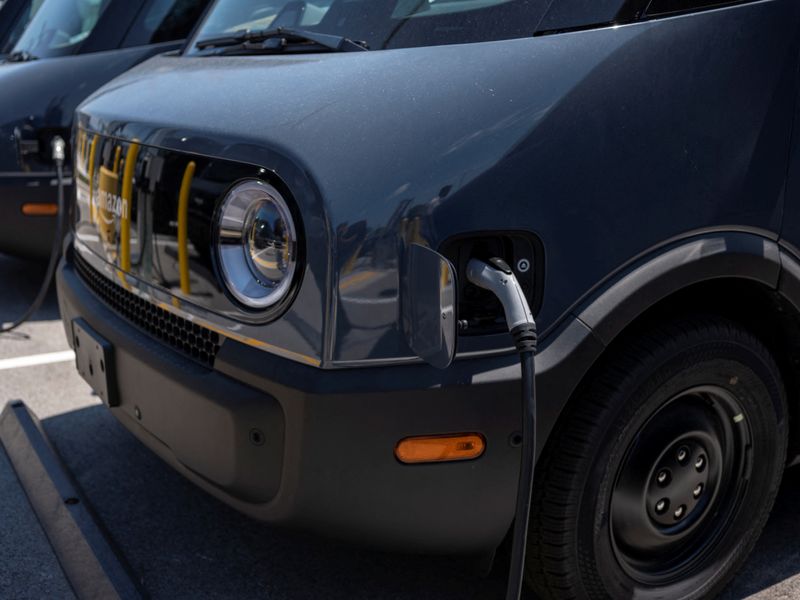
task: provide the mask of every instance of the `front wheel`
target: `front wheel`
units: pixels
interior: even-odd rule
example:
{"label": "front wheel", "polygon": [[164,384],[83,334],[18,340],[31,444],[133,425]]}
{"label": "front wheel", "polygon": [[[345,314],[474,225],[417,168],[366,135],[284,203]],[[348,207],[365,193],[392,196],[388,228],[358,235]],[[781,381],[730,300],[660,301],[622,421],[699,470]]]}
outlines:
{"label": "front wheel", "polygon": [[656,328],[630,341],[601,367],[601,371],[584,389],[558,427],[539,466],[534,492],[526,579],[542,598],[607,599],[688,599],[712,597],[722,590],[753,548],[771,510],[783,472],[787,442],[787,416],[785,395],[778,368],[767,349],[755,337],[731,322],[715,318],[698,318]]}

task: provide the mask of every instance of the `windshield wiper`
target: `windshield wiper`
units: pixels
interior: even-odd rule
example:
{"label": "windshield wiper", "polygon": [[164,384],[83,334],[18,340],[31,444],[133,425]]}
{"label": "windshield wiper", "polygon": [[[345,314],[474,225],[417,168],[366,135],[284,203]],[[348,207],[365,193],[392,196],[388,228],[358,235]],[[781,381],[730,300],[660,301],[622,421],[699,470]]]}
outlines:
{"label": "windshield wiper", "polygon": [[221,54],[246,51],[265,52],[279,52],[294,45],[315,47],[337,52],[358,51],[368,50],[367,43],[351,40],[345,37],[292,28],[279,27],[274,29],[257,30],[253,31],[243,30],[232,35],[205,39],[197,42],[196,47],[201,50],[209,48],[222,48]]}
{"label": "windshield wiper", "polygon": [[6,58],[6,62],[30,62],[28,61],[38,60],[38,58],[25,50],[11,52]]}

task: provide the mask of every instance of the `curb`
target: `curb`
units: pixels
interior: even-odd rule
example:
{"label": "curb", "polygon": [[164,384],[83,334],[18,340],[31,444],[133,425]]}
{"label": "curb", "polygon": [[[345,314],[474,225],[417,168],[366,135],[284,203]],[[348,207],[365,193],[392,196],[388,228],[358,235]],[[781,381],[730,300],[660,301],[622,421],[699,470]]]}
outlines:
{"label": "curb", "polygon": [[76,596],[81,600],[140,600],[143,596],[87,507],[83,498],[74,485],[68,472],[48,440],[38,420],[22,401],[12,401],[7,404],[0,415],[0,441],[37,517]]}

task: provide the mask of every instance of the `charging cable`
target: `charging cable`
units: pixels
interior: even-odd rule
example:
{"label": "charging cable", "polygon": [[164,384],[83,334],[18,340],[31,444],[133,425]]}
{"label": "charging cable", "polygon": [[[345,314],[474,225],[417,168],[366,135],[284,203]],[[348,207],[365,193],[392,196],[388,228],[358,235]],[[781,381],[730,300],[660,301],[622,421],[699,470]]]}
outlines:
{"label": "charging cable", "polygon": [[508,327],[520,356],[522,375],[522,429],[523,439],[509,577],[507,587],[506,600],[516,600],[520,598],[524,575],[524,567],[536,453],[536,404],[535,381],[535,355],[537,344],[537,329],[527,299],[513,271],[507,263],[499,258],[493,258],[486,262],[473,258],[467,265],[467,279],[475,285],[492,292],[497,296],[503,307]]}
{"label": "charging cable", "polygon": [[57,224],[49,261],[45,277],[33,302],[19,319],[11,323],[0,325],[0,334],[15,330],[33,316],[43,303],[51,286],[61,252],[65,208],[64,193],[63,167],[65,159],[66,143],[59,135],[52,139],[52,158],[56,166],[58,194],[58,201]]}

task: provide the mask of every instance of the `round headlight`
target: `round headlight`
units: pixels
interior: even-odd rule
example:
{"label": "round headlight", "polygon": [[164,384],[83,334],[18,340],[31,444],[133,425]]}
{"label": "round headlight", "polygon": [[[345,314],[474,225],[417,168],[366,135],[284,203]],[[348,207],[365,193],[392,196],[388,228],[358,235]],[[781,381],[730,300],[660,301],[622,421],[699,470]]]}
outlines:
{"label": "round headlight", "polygon": [[219,214],[217,248],[220,269],[226,286],[232,295],[245,306],[256,309],[265,309],[274,305],[284,298],[289,291],[297,265],[298,244],[295,227],[289,208],[282,196],[275,188],[259,180],[248,180],[234,186],[224,198]]}

